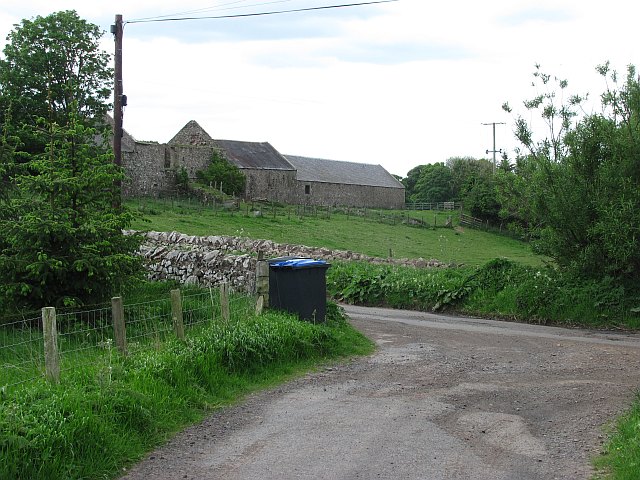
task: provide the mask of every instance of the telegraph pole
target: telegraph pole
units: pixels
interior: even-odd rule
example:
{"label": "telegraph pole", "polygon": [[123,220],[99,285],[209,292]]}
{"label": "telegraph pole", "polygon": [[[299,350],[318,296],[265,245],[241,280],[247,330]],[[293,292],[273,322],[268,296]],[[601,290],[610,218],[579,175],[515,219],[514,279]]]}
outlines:
{"label": "telegraph pole", "polygon": [[493,171],[495,174],[496,166],[496,153],[502,153],[502,149],[496,150],[496,125],[501,124],[506,124],[503,122],[492,122],[490,123],[483,123],[483,125],[492,125],[493,131],[493,148],[491,151],[487,149],[486,152],[487,155],[490,151],[493,155]]}
{"label": "telegraph pole", "polygon": [[[116,13],[115,18],[115,22],[111,27],[111,33],[114,34],[115,41],[114,70],[114,121],[113,138],[114,164],[120,168],[122,164],[122,147],[123,125],[123,93],[122,70],[122,56],[123,24],[122,15]],[[121,204],[121,183],[119,179],[115,185],[116,190],[114,201],[114,207],[119,208]]]}

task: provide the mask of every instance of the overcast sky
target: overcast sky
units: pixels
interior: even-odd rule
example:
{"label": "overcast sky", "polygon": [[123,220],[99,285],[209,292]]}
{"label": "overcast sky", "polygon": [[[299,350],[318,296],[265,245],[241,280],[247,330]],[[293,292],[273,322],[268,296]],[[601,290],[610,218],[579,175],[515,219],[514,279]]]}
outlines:
{"label": "overcast sky", "polygon": [[[530,83],[536,62],[547,72],[568,79],[570,93],[589,93],[596,99],[605,86],[594,67],[608,60],[621,72],[630,64],[640,65],[637,31],[640,2],[625,0],[596,1],[588,0],[451,0],[447,1],[405,0],[377,5],[245,18],[149,23],[133,23],[137,19],[162,16],[207,16],[234,15],[352,3],[328,0],[173,0],[3,0],[0,10],[0,36],[3,40],[19,20],[70,8],[108,32],[116,14],[123,14],[125,24],[123,56],[124,93],[129,97],[123,125],[136,139],[166,142],[189,120],[196,120],[215,139],[269,141],[280,153],[382,165],[392,173],[403,176],[416,165],[443,161],[454,156],[491,157],[492,127],[482,123],[506,122],[496,127],[496,146],[514,157],[513,118],[500,109],[506,100],[522,114],[521,101],[536,94]],[[104,49],[113,53],[113,35],[104,34]]]}

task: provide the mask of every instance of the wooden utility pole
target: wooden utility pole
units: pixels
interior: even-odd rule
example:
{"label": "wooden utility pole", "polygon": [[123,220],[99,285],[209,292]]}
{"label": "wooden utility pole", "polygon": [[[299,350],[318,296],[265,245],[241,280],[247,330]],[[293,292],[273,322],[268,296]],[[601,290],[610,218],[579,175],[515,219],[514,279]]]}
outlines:
{"label": "wooden utility pole", "polygon": [[[123,24],[122,15],[118,14],[115,17],[115,24],[111,26],[111,33],[114,34],[115,41],[114,70],[114,124],[113,139],[114,161],[116,166],[121,167],[122,163],[122,151],[123,121],[123,93],[122,70],[122,56]],[[119,207],[121,202],[121,182],[118,180],[115,185],[116,189],[116,198],[114,198],[114,206]]]}

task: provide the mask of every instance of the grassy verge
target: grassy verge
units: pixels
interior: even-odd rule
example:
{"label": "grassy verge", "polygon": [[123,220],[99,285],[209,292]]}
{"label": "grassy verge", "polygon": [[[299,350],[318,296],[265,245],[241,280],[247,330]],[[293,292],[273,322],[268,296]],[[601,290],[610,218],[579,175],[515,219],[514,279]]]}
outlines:
{"label": "grassy verge", "polygon": [[184,426],[200,419],[214,408],[233,402],[248,392],[275,383],[330,359],[372,352],[372,344],[347,324],[335,307],[331,306],[327,324],[314,325],[280,313],[269,312],[258,318],[249,318],[231,325],[209,324],[194,327],[184,342],[172,341],[142,349],[125,358],[112,352],[100,361],[66,373],[58,386],[40,380],[3,394],[0,403],[0,478],[50,479],[55,478],[109,478],[117,476],[126,465],[139,459],[147,451]]}
{"label": "grassy verge", "polygon": [[[269,206],[261,215],[256,217],[253,210],[244,205],[236,212],[217,210],[194,203],[150,200],[129,200],[128,206],[140,212],[142,217],[131,227],[138,230],[177,231],[192,235],[221,235],[242,236],[257,239],[268,239],[276,242],[354,251],[368,255],[386,258],[391,253],[394,258],[414,258],[435,259],[449,263],[472,265],[480,265],[498,256],[533,266],[542,265],[544,259],[532,253],[528,244],[510,238],[471,229],[441,228],[451,215],[455,225],[457,212],[401,211],[367,211],[367,215],[341,212],[314,216],[297,216],[295,207],[285,207],[275,208],[275,216]],[[402,218],[408,216],[429,226],[402,223]],[[381,216],[394,216],[398,221],[380,223]]]}
{"label": "grassy verge", "polygon": [[615,328],[636,329],[640,327],[640,292],[637,287],[616,284],[612,280],[594,281],[581,281],[550,268],[533,268],[498,258],[482,266],[456,269],[420,269],[359,263],[335,264],[328,271],[328,289],[334,297],[349,303],[421,310],[450,310],[469,314],[545,324],[576,325],[598,328]]}
{"label": "grassy verge", "polygon": [[639,478],[640,466],[640,395],[627,413],[620,417],[617,421],[614,429],[604,449],[603,455],[594,461],[594,465],[600,471],[596,478],[612,480],[634,480]]}

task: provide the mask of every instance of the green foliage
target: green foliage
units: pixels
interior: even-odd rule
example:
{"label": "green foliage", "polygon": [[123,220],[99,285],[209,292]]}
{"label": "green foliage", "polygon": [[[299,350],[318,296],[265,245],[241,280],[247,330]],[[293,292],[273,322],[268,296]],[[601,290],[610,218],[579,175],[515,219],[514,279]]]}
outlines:
{"label": "green foliage", "polygon": [[595,478],[605,478],[613,480],[637,480],[640,469],[640,396],[636,396],[634,403],[628,411],[617,420],[611,436],[605,445],[602,456],[595,460],[595,465],[605,477],[598,476]]}
{"label": "green foliage", "polygon": [[28,171],[11,177],[16,191],[3,201],[0,216],[0,294],[4,304],[16,307],[68,306],[100,300],[122,287],[132,278],[141,274],[141,263],[135,252],[141,241],[135,236],[124,236],[121,231],[131,223],[132,215],[125,209],[113,206],[115,181],[122,178],[122,173],[113,165],[111,158],[92,142],[96,130],[85,127],[73,114],[67,127],[50,124],[46,135],[48,144],[44,153],[29,155]]}
{"label": "green foliage", "polygon": [[465,280],[465,269],[420,269],[355,262],[349,263],[335,263],[328,271],[327,287],[330,294],[342,302],[374,306],[389,306],[395,308],[426,310],[436,310],[452,305],[463,296],[460,292]]}
{"label": "green foliage", "polygon": [[[536,141],[531,125],[521,117],[516,118],[516,135],[528,152],[521,163],[526,164],[525,176],[522,180],[506,175],[501,181],[503,209],[501,213],[506,217],[513,215],[520,223],[534,229],[538,251],[553,258],[560,266],[586,277],[603,278],[610,276],[631,279],[640,276],[640,245],[636,240],[640,231],[640,104],[640,84],[633,67],[628,68],[625,84],[619,86],[617,74],[606,64],[597,68],[611,85],[601,97],[603,113],[591,114],[579,118],[578,113],[583,96],[566,96],[567,82],[542,73],[538,67],[534,77],[543,93],[524,103],[527,109],[537,112],[550,128],[546,137]],[[529,203],[527,208],[518,201],[516,209],[505,208],[506,201],[519,195]]]}
{"label": "green foliage", "polygon": [[[9,33],[4,51],[4,58],[0,60],[0,95],[5,99],[0,104],[3,108],[11,107],[12,124],[17,132],[22,124],[35,126],[42,117],[52,123],[65,126],[71,114],[78,115],[84,123],[96,121],[101,122],[108,109],[107,101],[111,91],[113,73],[109,66],[110,56],[98,46],[103,33],[98,27],[80,18],[75,11],[60,11],[44,17],[39,16],[30,20],[24,20]],[[41,149],[42,145],[38,138],[29,135],[29,130],[21,135],[28,151],[32,153]]]}
{"label": "green foliage", "polygon": [[420,165],[411,169],[407,174],[401,181],[405,188],[405,195],[406,199],[411,200],[416,193],[416,185],[426,165]]}
{"label": "green foliage", "polygon": [[492,165],[488,160],[469,157],[453,157],[448,159],[446,163],[438,163],[418,166],[409,171],[403,182],[405,186],[407,199],[412,202],[438,203],[448,201],[462,201],[467,211],[475,217],[494,223],[499,221],[500,204],[497,197],[496,180]]}
{"label": "green foliage", "polygon": [[637,328],[640,324],[640,292],[635,284],[624,284],[610,277],[600,280],[583,280],[551,268],[533,268],[503,259],[495,259],[479,267],[454,269],[418,269],[407,267],[393,267],[360,263],[334,264],[328,272],[327,288],[333,297],[345,302],[365,305],[422,310],[437,310],[446,309],[471,314],[478,314],[539,323],[602,326]]}
{"label": "green foliage", "polygon": [[86,364],[82,370],[67,372],[58,386],[42,382],[16,390],[0,400],[0,478],[50,479],[55,478],[105,478],[121,475],[123,466],[142,457],[144,453],[178,429],[197,420],[214,407],[235,401],[245,393],[330,358],[372,352],[373,345],[345,322],[331,321],[324,325],[301,322],[291,316],[270,312],[258,318],[252,318],[230,325],[209,325],[200,331],[192,330],[184,342],[176,341],[138,351],[126,358],[114,354],[109,382],[102,381],[97,365]]}
{"label": "green foliage", "polygon": [[444,163],[436,163],[422,166],[419,178],[415,185],[415,192],[411,197],[411,201],[416,202],[427,202],[434,203],[447,201],[451,201],[454,195],[451,171],[446,167]]}
{"label": "green foliage", "polygon": [[238,195],[244,191],[245,183],[245,178],[239,168],[227,161],[219,151],[214,150],[211,161],[207,168],[196,173],[197,182],[207,186],[222,185],[222,191],[229,195]]}
{"label": "green foliage", "polygon": [[190,181],[186,167],[182,167],[176,171],[175,185],[178,191],[179,192],[184,194],[189,192],[190,185]]}
{"label": "green foliage", "polygon": [[0,143],[0,181],[6,188],[0,198],[0,295],[2,307],[14,309],[28,307],[75,305],[99,300],[121,288],[131,279],[141,274],[141,263],[135,252],[141,241],[136,237],[121,234],[134,218],[127,210],[120,208],[118,183],[123,179],[122,171],[114,166],[107,147],[98,143],[109,136],[104,121],[110,89],[111,71],[108,67],[109,55],[100,50],[99,41],[102,34],[97,27],[81,19],[72,10],[24,21],[9,34],[0,65],[0,91],[5,109],[3,130]]}

